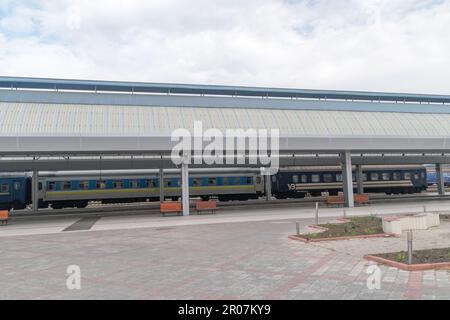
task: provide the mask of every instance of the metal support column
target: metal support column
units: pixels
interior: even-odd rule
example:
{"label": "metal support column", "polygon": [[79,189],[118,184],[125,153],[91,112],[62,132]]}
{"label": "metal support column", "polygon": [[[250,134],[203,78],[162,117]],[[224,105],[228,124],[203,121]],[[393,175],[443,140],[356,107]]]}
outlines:
{"label": "metal support column", "polygon": [[436,164],[436,177],[438,193],[440,195],[445,195],[445,183],[444,179],[443,168],[442,164]]}
{"label": "metal support column", "polygon": [[271,176],[272,175],[268,174],[264,176],[265,178],[265,185],[266,201],[270,201],[272,198],[272,188],[271,184],[272,184],[271,180]]}
{"label": "metal support column", "polygon": [[345,204],[346,207],[350,208],[354,207],[353,181],[352,173],[351,152],[346,152],[341,154],[342,160],[342,164],[343,180],[343,184]]}
{"label": "metal support column", "polygon": [[161,167],[159,171],[159,191],[160,203],[164,202],[164,171],[162,167]]}
{"label": "metal support column", "polygon": [[36,213],[38,212],[39,204],[39,194],[38,185],[39,175],[37,170],[35,170],[33,171],[32,182],[32,210],[35,214]]}
{"label": "metal support column", "polygon": [[356,170],[357,188],[357,192],[359,195],[364,194],[363,178],[363,174],[362,165],[356,165]]}
{"label": "metal support column", "polygon": [[181,187],[182,189],[182,202],[183,216],[189,216],[189,187],[189,172],[188,163],[187,161],[183,161],[181,169],[182,177],[181,181],[182,183]]}

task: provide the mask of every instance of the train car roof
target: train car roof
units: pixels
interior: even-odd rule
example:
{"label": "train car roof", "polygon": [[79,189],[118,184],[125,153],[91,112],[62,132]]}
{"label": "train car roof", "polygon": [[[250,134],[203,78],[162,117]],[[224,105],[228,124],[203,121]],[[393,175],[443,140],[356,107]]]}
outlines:
{"label": "train car roof", "polygon": [[[39,175],[41,177],[50,177],[73,176],[129,176],[148,175],[152,175],[159,174],[159,169],[150,169],[146,170],[113,170],[91,171],[62,171],[40,172]],[[192,174],[217,173],[215,174],[226,173],[240,174],[249,173],[258,173],[261,171],[258,169],[246,168],[221,168],[209,169],[207,168],[203,169],[193,168],[188,171]],[[163,174],[180,174],[181,170],[179,169],[165,169]]]}
{"label": "train car roof", "polygon": [[[338,171],[342,170],[340,166],[297,166],[299,167],[294,167],[280,168],[280,172],[304,171],[308,172],[315,171]],[[393,170],[406,169],[410,170],[417,169],[425,169],[425,167],[421,165],[362,165],[363,170],[383,170],[381,169],[389,170]],[[353,165],[353,169],[357,168]]]}
{"label": "train car roof", "polygon": [[26,172],[17,172],[19,173],[11,172],[6,172],[4,173],[0,172],[0,178],[8,178],[27,177],[31,177],[32,175],[30,173]]}

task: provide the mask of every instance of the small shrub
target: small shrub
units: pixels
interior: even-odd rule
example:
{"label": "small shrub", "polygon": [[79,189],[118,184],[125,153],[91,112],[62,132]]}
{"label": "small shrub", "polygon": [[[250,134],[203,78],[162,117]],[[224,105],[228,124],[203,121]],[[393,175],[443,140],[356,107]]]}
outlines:
{"label": "small shrub", "polygon": [[396,255],[395,259],[397,262],[401,262],[405,261],[406,257],[406,252],[403,251],[401,252],[396,253]]}

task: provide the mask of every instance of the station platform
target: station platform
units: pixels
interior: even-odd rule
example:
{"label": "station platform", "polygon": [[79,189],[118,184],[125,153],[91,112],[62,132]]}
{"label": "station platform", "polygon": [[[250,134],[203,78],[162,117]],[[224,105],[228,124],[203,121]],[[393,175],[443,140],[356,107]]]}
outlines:
{"label": "station platform", "polygon": [[[295,220],[304,231],[314,220],[314,208],[270,208],[228,210],[212,215],[193,215],[188,217],[145,215],[141,214],[122,216],[98,217],[41,217],[13,220],[9,226],[0,228],[2,248],[0,258],[3,279],[0,288],[0,299],[272,299],[450,299],[450,270],[434,270],[419,272],[408,272],[379,265],[381,286],[379,290],[370,289],[367,285],[369,262],[363,259],[364,254],[390,252],[403,249],[407,243],[405,238],[379,238],[308,244],[287,239],[295,232]],[[416,204],[380,204],[347,210],[347,215],[407,213],[423,211],[423,204],[430,211],[450,211],[450,201],[435,201]],[[415,248],[448,247],[450,236],[450,222],[444,222],[440,228],[415,233]],[[73,290],[66,288],[68,266],[78,266],[81,272],[81,288]],[[320,222],[326,222],[343,215],[343,208],[320,208]]]}
{"label": "station platform", "polygon": [[[63,232],[75,232],[98,231],[129,229],[173,227],[178,226],[231,223],[267,221],[276,220],[287,220],[310,219],[315,217],[315,208],[311,206],[304,206],[298,207],[294,205],[280,207],[273,204],[263,207],[248,207],[244,206],[218,209],[216,214],[193,214],[187,217],[179,216],[162,216],[154,213],[136,212],[130,211],[121,215],[104,216],[96,214],[91,216],[87,215],[82,216],[66,215],[36,217],[32,216],[13,218],[8,226],[0,229],[0,237],[51,234]],[[319,218],[343,217],[345,211],[347,216],[368,215],[383,215],[409,213],[420,213],[424,211],[424,207],[431,212],[437,211],[441,212],[450,211],[450,200],[428,201],[409,203],[379,203],[353,208],[319,207]]]}

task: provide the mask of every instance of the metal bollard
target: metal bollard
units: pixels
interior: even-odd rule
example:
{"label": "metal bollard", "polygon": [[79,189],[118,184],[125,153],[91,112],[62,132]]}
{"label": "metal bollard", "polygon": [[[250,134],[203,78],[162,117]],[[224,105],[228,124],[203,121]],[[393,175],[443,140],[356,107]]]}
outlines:
{"label": "metal bollard", "polygon": [[297,235],[300,235],[300,222],[297,221],[296,223],[296,227]]}
{"label": "metal bollard", "polygon": [[316,202],[315,211],[315,224],[318,225],[319,223],[319,204],[320,203]]}
{"label": "metal bollard", "polygon": [[407,231],[407,242],[408,260],[408,264],[410,265],[412,264],[413,246],[413,232],[411,231]]}

